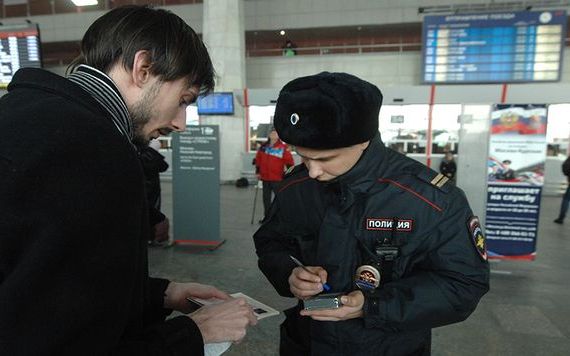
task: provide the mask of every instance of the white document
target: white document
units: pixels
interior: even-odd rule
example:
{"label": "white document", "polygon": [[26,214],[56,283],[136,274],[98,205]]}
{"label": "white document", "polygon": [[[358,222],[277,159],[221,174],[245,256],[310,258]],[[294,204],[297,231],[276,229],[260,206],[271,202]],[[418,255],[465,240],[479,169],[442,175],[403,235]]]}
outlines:
{"label": "white document", "polygon": [[241,297],[245,299],[247,303],[251,306],[257,319],[260,320],[267,317],[279,315],[279,311],[276,310],[250,297],[242,293],[236,293],[230,295],[236,299]]}
{"label": "white document", "polygon": [[[259,320],[272,316],[279,315],[279,311],[276,310],[242,293],[238,292],[230,295],[235,298],[244,298],[248,304],[252,307],[255,316]],[[232,343],[228,341],[229,342],[210,343],[204,345],[204,352],[205,356],[218,356],[222,354],[230,348]],[[209,305],[219,303],[223,301],[219,299],[208,299],[208,300],[196,298],[187,298],[200,305]]]}
{"label": "white document", "polygon": [[227,342],[212,343],[206,344],[204,346],[204,355],[207,356],[218,356],[222,354],[226,351],[231,347],[231,342],[227,341]]}

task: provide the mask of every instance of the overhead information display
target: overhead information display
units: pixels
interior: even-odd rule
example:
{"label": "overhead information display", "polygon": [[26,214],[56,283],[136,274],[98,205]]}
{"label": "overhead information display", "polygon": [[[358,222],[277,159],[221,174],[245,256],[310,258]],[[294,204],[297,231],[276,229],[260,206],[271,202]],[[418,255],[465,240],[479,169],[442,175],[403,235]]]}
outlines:
{"label": "overhead information display", "polygon": [[0,87],[5,87],[12,79],[13,75],[19,68],[26,67],[41,67],[40,45],[39,34],[37,24],[31,24],[27,23],[25,24],[4,26],[0,26]]}
{"label": "overhead information display", "polygon": [[197,101],[198,115],[234,115],[233,97],[233,93],[229,92],[215,92],[217,93],[212,93],[206,96],[199,96]]}
{"label": "overhead information display", "polygon": [[422,81],[427,84],[454,83],[495,83],[560,81],[562,56],[567,27],[567,12],[558,10],[535,12],[530,11],[488,14],[475,14],[440,16],[426,16],[423,23],[422,44]]}

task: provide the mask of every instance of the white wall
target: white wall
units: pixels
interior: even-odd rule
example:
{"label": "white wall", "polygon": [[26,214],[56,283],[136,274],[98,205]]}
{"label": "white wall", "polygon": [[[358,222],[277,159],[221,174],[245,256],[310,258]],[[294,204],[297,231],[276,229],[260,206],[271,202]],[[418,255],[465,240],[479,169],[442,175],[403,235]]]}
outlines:
{"label": "white wall", "polygon": [[[261,29],[285,29],[374,24],[388,24],[418,22],[422,21],[423,15],[418,14],[418,7],[450,5],[472,5],[475,0],[342,0],[251,0],[246,2],[246,29],[250,30]],[[484,1],[480,0],[475,3],[513,3],[513,0],[506,0]],[[569,10],[567,6],[558,8]]]}
{"label": "white wall", "polygon": [[[419,85],[421,78],[421,54],[418,50],[413,52],[391,52],[356,54],[344,54],[286,57],[253,57],[247,58],[247,88],[280,88],[295,77],[313,74],[323,71],[337,71],[348,72],[365,79],[381,87],[400,85]],[[570,83],[570,51],[567,46],[564,50],[561,83]],[[525,84],[514,84],[510,86],[513,90],[528,90]],[[533,102],[527,100],[523,102]],[[456,86],[447,86],[451,88]]]}
{"label": "white wall", "polygon": [[401,0],[353,0],[349,1],[343,0],[298,0],[276,1],[259,0],[255,1],[246,1],[246,29],[282,29],[339,26],[369,24],[385,24],[394,23],[417,22],[421,20],[418,14],[419,3],[437,3],[437,1]]}
{"label": "white wall", "polygon": [[260,88],[281,87],[295,77],[313,74],[323,71],[348,72],[376,83],[407,85],[419,84],[421,62],[419,52],[391,52],[389,53],[367,54],[304,56],[288,57],[250,57],[247,61],[247,83],[249,88]]}

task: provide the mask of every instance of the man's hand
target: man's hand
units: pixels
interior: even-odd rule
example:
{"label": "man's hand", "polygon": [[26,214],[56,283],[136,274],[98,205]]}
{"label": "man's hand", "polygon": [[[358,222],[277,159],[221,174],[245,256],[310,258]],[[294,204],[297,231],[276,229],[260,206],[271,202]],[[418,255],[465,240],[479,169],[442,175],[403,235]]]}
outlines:
{"label": "man's hand", "polygon": [[309,266],[305,268],[312,272],[310,273],[300,267],[297,267],[293,269],[288,279],[290,290],[295,297],[303,300],[309,297],[317,294],[323,291],[322,283],[326,283],[328,273],[321,267]]}
{"label": "man's hand", "polygon": [[306,311],[308,310],[301,310],[300,314],[304,316],[310,316],[312,319],[320,321],[339,321],[362,317],[363,313],[362,309],[364,304],[364,296],[362,292],[358,290],[341,297],[341,299],[343,306],[337,309],[329,309]]}
{"label": "man's hand", "polygon": [[244,298],[236,298],[222,303],[203,306],[195,312],[189,315],[189,316],[197,325],[200,330],[205,344],[226,341],[239,342],[246,336],[246,330],[249,325],[256,325],[257,321],[252,309],[247,303]]}
{"label": "man's hand", "polygon": [[203,299],[208,299],[215,298],[223,300],[228,300],[232,298],[227,294],[210,285],[205,285],[197,283],[184,283],[170,282],[165,292],[164,301],[164,308],[176,310],[186,314],[192,310],[191,306],[186,299],[187,297],[191,297]]}

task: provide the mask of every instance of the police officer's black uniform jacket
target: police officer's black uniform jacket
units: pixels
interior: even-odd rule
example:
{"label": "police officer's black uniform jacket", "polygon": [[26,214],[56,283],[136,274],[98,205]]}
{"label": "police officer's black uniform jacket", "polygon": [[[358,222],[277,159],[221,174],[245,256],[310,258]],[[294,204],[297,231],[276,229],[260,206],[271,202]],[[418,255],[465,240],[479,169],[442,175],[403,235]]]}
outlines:
{"label": "police officer's black uniform jacket", "polygon": [[[331,292],[349,292],[354,290],[354,273],[358,267],[368,262],[370,257],[366,250],[373,251],[376,243],[385,239],[399,248],[399,255],[392,264],[391,280],[365,296],[364,317],[340,322],[321,322],[300,316],[298,307],[286,311],[287,319],[281,329],[281,354],[307,354],[318,355],[394,355],[429,354],[431,328],[465,320],[475,308],[479,300],[489,290],[489,268],[484,254],[476,248],[467,225],[473,214],[462,191],[450,183],[439,186],[432,183],[437,174],[423,165],[385,147],[377,135],[352,169],[331,183],[324,183],[311,179],[303,166],[298,166],[284,181],[266,221],[254,236],[260,268],[281,296],[292,297],[287,280],[295,266],[288,255],[299,257],[307,266],[321,266],[327,270]],[[392,229],[382,229],[382,221],[396,220]]]}

